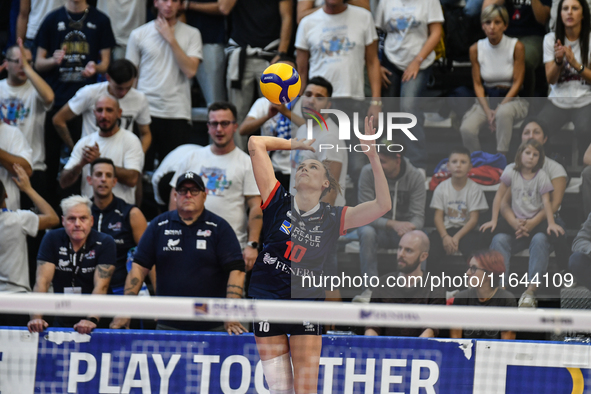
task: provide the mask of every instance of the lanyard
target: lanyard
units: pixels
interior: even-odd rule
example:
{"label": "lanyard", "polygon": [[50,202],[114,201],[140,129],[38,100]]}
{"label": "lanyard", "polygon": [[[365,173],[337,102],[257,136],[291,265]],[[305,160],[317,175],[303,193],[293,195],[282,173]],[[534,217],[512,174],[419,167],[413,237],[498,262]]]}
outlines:
{"label": "lanyard", "polygon": [[[77,252],[74,251],[71,242],[69,244],[69,259],[73,266],[71,279],[72,287],[73,289],[75,286],[75,279],[78,274],[84,258],[85,250],[86,245],[84,244],[81,249]],[[79,261],[77,265],[77,259],[79,256]]]}

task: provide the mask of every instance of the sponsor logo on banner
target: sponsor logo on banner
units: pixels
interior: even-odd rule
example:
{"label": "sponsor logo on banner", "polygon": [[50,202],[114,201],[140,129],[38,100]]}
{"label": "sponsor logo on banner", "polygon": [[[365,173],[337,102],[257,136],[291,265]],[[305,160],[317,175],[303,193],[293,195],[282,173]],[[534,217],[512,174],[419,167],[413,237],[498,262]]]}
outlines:
{"label": "sponsor logo on banner", "polygon": [[194,311],[196,315],[201,315],[208,314],[208,304],[204,303],[195,303],[194,306]]}
{"label": "sponsor logo on banner", "polygon": [[210,307],[209,311],[211,316],[224,317],[230,317],[233,319],[253,319],[257,317],[256,306],[252,303],[248,303],[241,299],[240,302],[235,302],[229,301],[232,299],[227,299],[222,302],[218,301],[214,301],[210,303]]}
{"label": "sponsor logo on banner", "polygon": [[384,311],[364,310],[360,310],[359,318],[362,320],[366,320],[371,319],[375,321],[389,321],[393,320],[402,321],[421,321],[419,314],[411,312],[402,312]]}

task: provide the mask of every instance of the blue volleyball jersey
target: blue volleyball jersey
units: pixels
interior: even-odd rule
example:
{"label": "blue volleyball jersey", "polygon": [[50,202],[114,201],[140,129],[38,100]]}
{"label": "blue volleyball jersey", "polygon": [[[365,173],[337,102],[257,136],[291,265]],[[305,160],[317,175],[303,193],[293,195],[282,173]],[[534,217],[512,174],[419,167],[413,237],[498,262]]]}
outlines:
{"label": "blue volleyball jersey", "polygon": [[134,206],[125,202],[123,199],[113,196],[113,201],[104,210],[100,210],[97,206],[93,204],[92,209],[92,214],[94,218],[94,223],[93,228],[99,232],[110,235],[115,241],[117,248],[117,259],[116,268],[110,283],[110,288],[115,288],[124,286],[128,271],[126,267],[127,255],[129,250],[136,246],[130,221],[130,211]]}
{"label": "blue volleyball jersey", "polygon": [[326,275],[336,273],[336,267],[329,267],[325,263],[329,254],[335,251],[337,238],[344,233],[344,218],[347,207],[334,207],[329,204],[322,202],[308,212],[300,213],[292,196],[278,182],[266,201],[262,204],[263,214],[263,227],[262,232],[263,248],[257,259],[253,269],[249,289],[249,296],[262,299],[325,299],[324,287],[302,286],[302,277]]}

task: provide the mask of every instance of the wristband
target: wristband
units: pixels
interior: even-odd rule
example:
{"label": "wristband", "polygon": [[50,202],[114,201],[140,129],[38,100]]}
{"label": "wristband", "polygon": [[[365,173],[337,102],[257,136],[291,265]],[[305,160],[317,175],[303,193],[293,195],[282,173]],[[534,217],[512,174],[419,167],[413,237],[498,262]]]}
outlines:
{"label": "wristband", "polygon": [[382,106],[382,101],[380,100],[371,100],[370,103],[370,105]]}
{"label": "wristband", "polygon": [[559,62],[557,61],[557,57],[556,59],[555,57],[554,62],[557,64],[555,65],[562,66],[564,62],[563,60]]}
{"label": "wristband", "polygon": [[98,325],[99,320],[97,318],[93,317],[89,317],[85,318],[85,320],[89,321],[95,324],[96,325]]}
{"label": "wristband", "polygon": [[578,74],[580,74],[584,71],[585,67],[582,63],[581,66],[578,70],[576,70]]}

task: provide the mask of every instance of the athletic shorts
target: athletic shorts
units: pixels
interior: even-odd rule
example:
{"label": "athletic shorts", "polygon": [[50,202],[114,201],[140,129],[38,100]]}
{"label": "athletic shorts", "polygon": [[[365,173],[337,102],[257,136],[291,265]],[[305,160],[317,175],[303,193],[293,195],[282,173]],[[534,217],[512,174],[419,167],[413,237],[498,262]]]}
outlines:
{"label": "athletic shorts", "polygon": [[273,323],[266,321],[255,321],[253,323],[253,331],[255,336],[260,337],[268,337],[282,335],[322,335],[323,327],[322,325],[314,322],[305,321],[301,324],[295,323]]}

